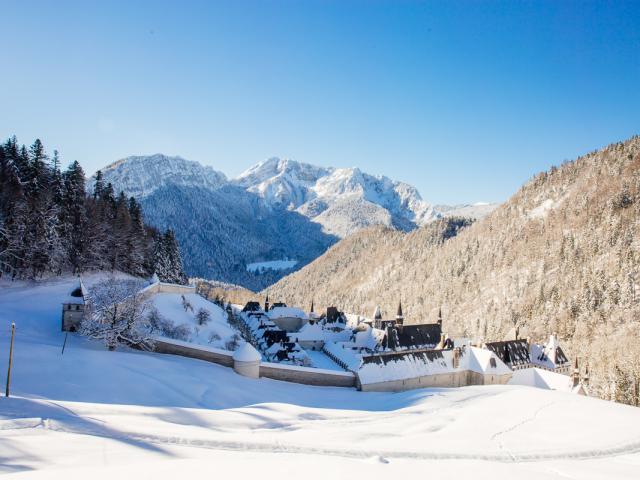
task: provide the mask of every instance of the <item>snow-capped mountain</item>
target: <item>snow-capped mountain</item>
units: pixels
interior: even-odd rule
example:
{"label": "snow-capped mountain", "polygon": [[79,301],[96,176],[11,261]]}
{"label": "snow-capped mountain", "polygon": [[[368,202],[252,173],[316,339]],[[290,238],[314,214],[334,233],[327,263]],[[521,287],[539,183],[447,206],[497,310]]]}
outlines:
{"label": "snow-capped mountain", "polygon": [[149,195],[161,188],[168,185],[216,189],[226,184],[227,180],[225,175],[208,166],[204,166],[197,162],[186,160],[178,156],[167,156],[160,153],[148,156],[132,156],[116,161],[101,170],[106,183],[111,182],[118,190],[122,190],[129,195],[140,199]]}
{"label": "snow-capped mountain", "polygon": [[423,200],[415,187],[402,182],[392,180],[387,177],[370,175],[357,168],[324,168],[285,159],[272,158],[254,166],[240,175],[233,182],[260,196],[271,207],[294,210],[320,224],[326,232],[343,237],[367,226],[381,224],[409,230],[440,216],[428,203]]}
{"label": "snow-capped mountain", "polygon": [[[423,199],[413,186],[381,176],[370,175],[356,168],[325,168],[285,159],[271,158],[256,165],[232,180],[214,169],[182,158],[157,154],[149,156],[132,156],[118,161],[102,169],[103,181],[112,183],[116,192],[121,190],[141,200],[147,222],[162,228],[173,228],[180,243],[187,274],[243,285],[248,288],[261,289],[315,259],[340,238],[372,225],[382,225],[408,231],[444,215],[451,215],[450,207],[435,209]],[[267,272],[249,269],[248,264],[278,261],[287,259],[296,264],[294,268]]]}

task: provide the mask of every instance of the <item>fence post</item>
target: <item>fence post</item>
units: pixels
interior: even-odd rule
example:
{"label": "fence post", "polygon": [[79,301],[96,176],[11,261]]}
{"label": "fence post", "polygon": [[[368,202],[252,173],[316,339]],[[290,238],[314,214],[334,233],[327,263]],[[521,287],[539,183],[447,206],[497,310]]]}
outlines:
{"label": "fence post", "polygon": [[10,396],[10,383],[12,363],[13,346],[14,340],[15,328],[15,324],[16,323],[12,322],[11,329],[11,336],[10,345],[9,360],[7,377],[6,386],[5,396],[8,397]]}

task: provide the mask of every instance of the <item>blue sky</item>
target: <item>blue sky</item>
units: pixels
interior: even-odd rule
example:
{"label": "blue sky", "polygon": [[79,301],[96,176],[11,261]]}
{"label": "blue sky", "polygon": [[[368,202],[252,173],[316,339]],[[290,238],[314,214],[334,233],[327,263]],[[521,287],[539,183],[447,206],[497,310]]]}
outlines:
{"label": "blue sky", "polygon": [[79,160],[89,173],[123,156],[161,152],[200,161],[233,176],[266,157],[279,156],[319,165],[352,166],[415,184],[426,200],[441,203],[505,200],[536,172],[640,132],[640,2],[507,1],[503,2],[312,1],[148,2],[42,2],[0,0],[3,21],[0,36],[2,51],[0,137],[16,134],[23,144],[41,138],[49,150],[59,149],[65,161]]}

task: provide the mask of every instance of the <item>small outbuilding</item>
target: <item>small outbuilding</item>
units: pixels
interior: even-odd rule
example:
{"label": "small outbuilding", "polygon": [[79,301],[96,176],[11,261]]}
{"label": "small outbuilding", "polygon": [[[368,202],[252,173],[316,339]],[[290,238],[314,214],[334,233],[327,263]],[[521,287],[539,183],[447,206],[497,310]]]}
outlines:
{"label": "small outbuilding", "polygon": [[75,287],[69,293],[62,303],[61,330],[66,331],[74,332],[78,330],[84,317],[85,307],[85,300],[88,298],[87,293],[81,280],[79,279]]}

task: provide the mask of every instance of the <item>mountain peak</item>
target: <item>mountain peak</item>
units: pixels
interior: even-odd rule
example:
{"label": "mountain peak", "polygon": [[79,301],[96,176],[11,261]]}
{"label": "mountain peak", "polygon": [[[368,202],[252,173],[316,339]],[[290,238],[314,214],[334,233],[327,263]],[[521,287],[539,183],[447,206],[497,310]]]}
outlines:
{"label": "mountain peak", "polygon": [[170,185],[197,187],[215,189],[227,183],[227,179],[225,175],[209,166],[204,166],[197,162],[188,160],[178,156],[169,156],[159,153],[143,156],[130,156],[116,161],[102,169],[102,173],[106,182],[111,182],[118,190],[122,190],[129,196],[140,198],[146,197],[163,186]]}

